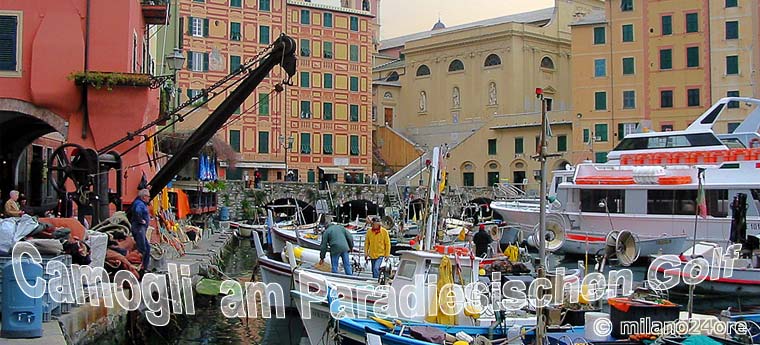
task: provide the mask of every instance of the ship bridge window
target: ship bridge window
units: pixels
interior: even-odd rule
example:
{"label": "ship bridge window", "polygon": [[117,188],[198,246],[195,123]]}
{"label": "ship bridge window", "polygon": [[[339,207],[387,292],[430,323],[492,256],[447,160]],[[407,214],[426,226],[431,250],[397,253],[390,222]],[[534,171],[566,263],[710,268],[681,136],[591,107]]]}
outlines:
{"label": "ship bridge window", "polygon": [[[472,277],[472,271],[471,267],[460,266],[461,270],[461,277],[466,281],[461,283],[459,274],[454,274],[454,284],[461,284],[465,285],[469,283],[468,278]],[[426,280],[429,283],[435,284],[437,281],[437,277],[439,273],[439,263],[431,263],[428,269]],[[435,279],[432,277],[435,276]]]}
{"label": "ship bridge window", "polygon": [[625,193],[623,190],[617,190],[591,189],[589,190],[581,190],[581,211],[584,212],[607,213],[607,209],[611,213],[624,213],[625,209],[624,205]]}
{"label": "ship bridge window", "polygon": [[722,140],[721,138],[722,143],[731,149],[736,148],[746,148],[745,146],[739,139],[735,138],[723,138]]}
{"label": "ship bridge window", "polygon": [[405,278],[409,280],[413,280],[414,279],[414,275],[416,268],[416,262],[408,260],[402,260],[399,265],[399,268],[396,276]]}
{"label": "ship bridge window", "polygon": [[[697,190],[648,190],[647,211],[648,214],[675,215],[696,215],[698,211],[696,202],[697,198]],[[706,190],[707,211],[710,216],[723,218],[728,216],[728,208],[729,206],[727,190]]]}
{"label": "ship bridge window", "polygon": [[695,134],[667,135],[652,137],[644,137],[626,138],[622,140],[615,149],[615,151],[637,150],[656,149],[691,147],[720,146],[721,142],[711,133],[699,133]]}

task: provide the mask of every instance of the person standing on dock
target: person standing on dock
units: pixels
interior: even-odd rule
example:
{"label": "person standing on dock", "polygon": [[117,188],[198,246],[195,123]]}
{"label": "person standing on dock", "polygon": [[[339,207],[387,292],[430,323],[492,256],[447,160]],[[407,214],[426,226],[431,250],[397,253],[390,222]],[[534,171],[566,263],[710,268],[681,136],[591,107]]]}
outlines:
{"label": "person standing on dock", "polygon": [[319,264],[323,265],[327,250],[329,249],[331,257],[331,265],[332,273],[337,273],[339,259],[341,259],[343,264],[345,273],[348,275],[353,275],[349,255],[349,251],[353,250],[354,243],[351,235],[345,227],[334,223],[329,225],[322,235],[320,254],[320,260]]}
{"label": "person standing on dock", "polygon": [[150,245],[147,239],[146,235],[150,220],[150,216],[147,205],[150,200],[150,193],[148,189],[141,189],[138,193],[137,197],[132,204],[131,216],[129,220],[131,225],[131,231],[138,250],[142,256],[142,270],[147,272],[150,259]]}
{"label": "person standing on dock", "polygon": [[4,210],[7,217],[20,217],[25,213],[20,207],[18,202],[19,196],[19,191],[15,190],[11,190],[9,194],[9,198],[6,202],[4,206]]}
{"label": "person standing on dock", "polygon": [[493,240],[485,229],[485,224],[479,224],[479,231],[474,235],[473,240],[475,247],[476,256],[481,257],[485,256],[487,254],[489,246]]}
{"label": "person standing on dock", "polygon": [[389,234],[387,229],[383,228],[378,220],[373,222],[371,230],[366,234],[365,245],[365,254],[368,259],[371,260],[373,278],[378,278],[380,274],[380,266],[385,258],[389,258],[391,247]]}

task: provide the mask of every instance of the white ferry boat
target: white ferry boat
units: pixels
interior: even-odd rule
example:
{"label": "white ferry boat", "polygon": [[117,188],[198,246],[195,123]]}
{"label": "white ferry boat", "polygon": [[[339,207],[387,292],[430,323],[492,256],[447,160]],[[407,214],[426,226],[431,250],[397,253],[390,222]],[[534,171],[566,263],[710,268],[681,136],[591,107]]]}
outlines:
{"label": "white ferry boat", "polygon": [[[748,98],[728,97],[717,102],[684,131],[638,133],[626,136],[609,155],[610,162],[605,164],[583,163],[571,169],[555,172],[549,192],[557,200],[549,204],[547,216],[547,228],[550,242],[562,243],[556,252],[568,254],[593,254],[604,249],[607,234],[612,230],[629,230],[638,236],[642,256],[681,253],[691,241],[696,227],[697,241],[707,241],[722,245],[728,244],[731,222],[729,206],[735,195],[742,193],[748,194],[747,234],[760,234],[760,100]],[[494,201],[490,206],[511,225],[515,225],[530,236],[537,226],[539,218],[539,204],[514,201]],[[736,102],[752,108],[749,114],[733,133],[716,135],[712,128],[730,102]],[[702,171],[707,209],[706,219],[697,219],[698,171]],[[685,236],[688,241],[677,239]]]}

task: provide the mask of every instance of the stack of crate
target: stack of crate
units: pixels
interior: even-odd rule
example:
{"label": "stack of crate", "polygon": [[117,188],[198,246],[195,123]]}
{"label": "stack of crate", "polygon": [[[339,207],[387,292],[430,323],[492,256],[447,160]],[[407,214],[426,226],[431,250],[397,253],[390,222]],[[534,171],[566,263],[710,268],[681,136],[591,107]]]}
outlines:
{"label": "stack of crate", "polygon": [[[52,318],[52,316],[58,316],[64,313],[69,313],[73,304],[55,302],[51,297],[49,291],[46,291],[42,298],[43,308],[43,322],[49,322]],[[67,270],[71,273],[71,268],[72,260],[70,255],[59,255],[57,256],[42,256],[42,262],[43,272],[48,262],[53,261],[59,261],[64,264]],[[11,262],[11,256],[0,256],[0,281],[2,281],[2,269],[6,264]],[[46,273],[43,273],[43,279],[48,283],[53,277]],[[2,296],[2,284],[0,284],[0,296]],[[0,310],[2,310],[2,305],[0,304]],[[0,303],[3,301],[0,298]]]}

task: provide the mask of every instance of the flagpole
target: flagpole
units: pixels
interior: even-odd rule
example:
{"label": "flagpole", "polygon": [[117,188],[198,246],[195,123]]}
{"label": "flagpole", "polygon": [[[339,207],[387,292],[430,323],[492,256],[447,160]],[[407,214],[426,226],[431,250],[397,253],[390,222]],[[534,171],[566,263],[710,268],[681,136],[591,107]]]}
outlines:
{"label": "flagpole", "polygon": [[[692,252],[691,256],[694,257],[696,253],[697,237],[698,221],[699,217],[702,212],[702,204],[706,202],[702,183],[705,169],[703,168],[698,168],[698,192],[696,210],[695,215],[694,228],[693,239]],[[693,312],[694,284],[689,284],[688,304],[687,308],[688,312],[688,319],[691,319]]]}

